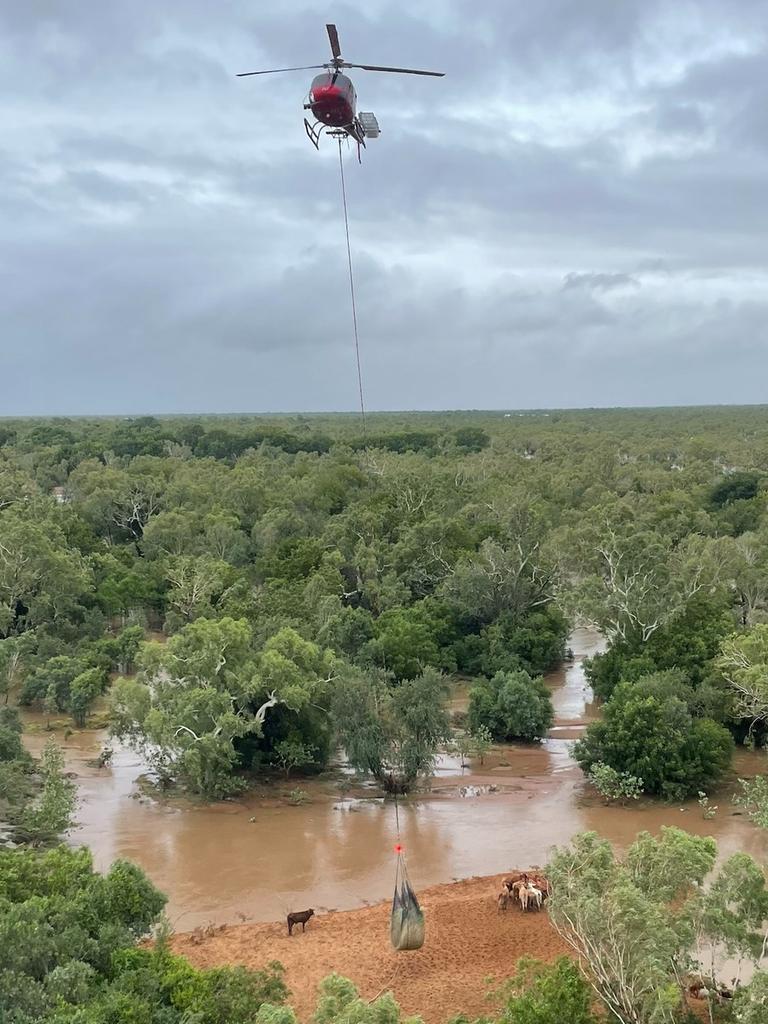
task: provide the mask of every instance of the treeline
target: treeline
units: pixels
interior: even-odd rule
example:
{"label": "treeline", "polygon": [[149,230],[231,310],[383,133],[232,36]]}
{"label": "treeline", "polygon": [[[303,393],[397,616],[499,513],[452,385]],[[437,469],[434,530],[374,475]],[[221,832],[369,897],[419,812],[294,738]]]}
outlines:
{"label": "treeline", "polygon": [[475,426],[428,430],[398,429],[361,434],[358,422],[354,430],[339,436],[312,428],[308,421],[233,422],[231,426],[227,420],[200,421],[179,418],[160,420],[150,416],[120,420],[99,421],[61,420],[42,423],[35,421],[0,421],[0,447],[12,448],[35,464],[38,481],[45,486],[62,486],[73,468],[88,458],[108,462],[110,458],[162,457],[169,456],[234,461],[246,452],[264,447],[291,454],[308,453],[326,454],[339,445],[355,452],[372,447],[396,453],[417,452],[432,455],[449,450],[478,451],[489,444],[490,438],[483,428]]}
{"label": "treeline", "polygon": [[[154,753],[158,777],[216,796],[242,784],[243,774],[271,766],[289,771],[321,769],[341,738],[359,766],[396,788],[427,772],[448,732],[445,677],[458,672],[475,679],[466,742],[539,738],[551,722],[551,703],[538,677],[561,660],[570,624],[583,620],[598,625],[611,647],[590,669],[597,694],[614,702],[603,723],[611,735],[593,729],[580,753],[585,769],[641,780],[644,790],[674,798],[715,784],[730,759],[731,737],[762,739],[761,721],[735,700],[737,684],[720,659],[731,636],[752,637],[768,613],[768,524],[766,517],[768,422],[761,409],[372,416],[365,439],[354,417],[4,421],[0,453],[0,692],[82,723],[109,691],[113,721],[122,735]],[[621,728],[636,728],[639,701],[647,729],[666,738],[683,763],[663,779],[618,754]],[[148,630],[163,634],[169,644],[143,643]]]}

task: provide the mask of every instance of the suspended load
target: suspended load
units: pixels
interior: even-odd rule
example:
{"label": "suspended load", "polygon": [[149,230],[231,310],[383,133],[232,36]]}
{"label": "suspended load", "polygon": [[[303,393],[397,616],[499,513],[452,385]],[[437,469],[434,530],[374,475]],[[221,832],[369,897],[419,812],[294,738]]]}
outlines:
{"label": "suspended load", "polygon": [[415,893],[410,883],[402,847],[398,845],[396,849],[397,855],[397,865],[390,925],[390,937],[393,948],[399,951],[420,949],[424,945],[425,931],[424,916]]}

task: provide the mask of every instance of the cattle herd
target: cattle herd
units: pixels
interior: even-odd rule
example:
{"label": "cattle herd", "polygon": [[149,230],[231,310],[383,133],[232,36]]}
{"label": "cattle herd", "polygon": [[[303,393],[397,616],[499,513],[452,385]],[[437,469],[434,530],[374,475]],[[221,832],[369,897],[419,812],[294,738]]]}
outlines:
{"label": "cattle herd", "polygon": [[549,885],[546,878],[539,874],[522,872],[516,872],[503,881],[502,889],[497,898],[498,912],[506,911],[511,901],[519,904],[523,911],[539,911],[549,895]]}

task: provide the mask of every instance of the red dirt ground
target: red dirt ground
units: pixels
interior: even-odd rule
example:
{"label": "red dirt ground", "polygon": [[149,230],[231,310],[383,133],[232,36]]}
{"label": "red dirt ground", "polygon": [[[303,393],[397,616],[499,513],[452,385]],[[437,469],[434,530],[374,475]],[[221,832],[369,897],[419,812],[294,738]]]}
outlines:
{"label": "red dirt ground", "polygon": [[406,1014],[420,1014],[428,1024],[441,1024],[461,1011],[473,1017],[492,1012],[497,1004],[486,997],[490,987],[512,975],[518,958],[528,954],[548,961],[568,951],[552,927],[545,910],[525,914],[514,908],[499,914],[496,902],[503,875],[436,886],[418,893],[425,914],[427,933],[424,948],[414,952],[394,952],[389,943],[389,902],[353,911],[324,913],[311,920],[304,935],[300,929],[289,939],[285,923],[230,926],[203,940],[192,934],[178,934],[173,941],[174,950],[199,967],[242,964],[257,969],[276,959],[285,966],[290,1003],[302,1021],[308,1021],[315,1007],[318,983],[333,971],[351,979],[366,1000],[391,990]]}

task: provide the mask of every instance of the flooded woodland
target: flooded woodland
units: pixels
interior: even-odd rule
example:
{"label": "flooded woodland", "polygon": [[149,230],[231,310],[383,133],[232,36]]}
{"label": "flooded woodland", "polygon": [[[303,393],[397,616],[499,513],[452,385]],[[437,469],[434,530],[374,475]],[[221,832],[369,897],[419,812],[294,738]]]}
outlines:
{"label": "flooded woodland", "polygon": [[768,320],[765,193],[768,1],[687,3],[381,3],[377,5],[138,3],[0,3],[8,124],[0,150],[5,239],[0,427],[0,1024],[714,1024],[768,1024]]}
{"label": "flooded woodland", "polygon": [[[101,769],[88,766],[108,737],[100,730],[76,731],[63,741],[68,770],[76,774],[79,793],[78,826],[69,834],[69,843],[88,845],[100,870],[119,857],[134,860],[169,897],[168,914],[175,927],[185,931],[207,922],[269,921],[281,918],[289,908],[312,906],[319,910],[354,909],[391,895],[396,824],[394,803],[339,770],[318,779],[278,781],[241,798],[210,805],[157,800],[141,792],[138,782],[145,768],[135,751],[117,746],[112,766]],[[671,804],[645,800],[631,806],[607,806],[586,786],[582,773],[570,758],[569,746],[599,713],[584,675],[583,660],[602,648],[599,635],[580,628],[568,640],[575,657],[547,677],[557,717],[547,739],[540,744],[497,747],[479,764],[463,768],[456,757],[444,756],[426,790],[398,802],[401,836],[414,882],[421,887],[505,871],[516,865],[544,864],[553,845],[567,843],[576,832],[594,829],[621,849],[633,841],[639,831],[671,824],[718,839],[721,858],[741,849],[760,860],[768,860],[768,838],[730,804],[731,783],[710,801],[720,807],[714,818],[705,820],[697,803]],[[764,768],[764,754],[740,751],[734,759],[733,778],[753,776]],[[35,753],[43,746],[45,732],[27,732],[27,744]],[[292,806],[287,796],[297,787],[307,792],[307,802]],[[460,711],[467,697],[459,684],[452,707]]]}
{"label": "flooded woodland", "polygon": [[[11,964],[0,971],[0,1019],[10,1008],[22,1024],[120,1020],[254,1024],[264,1005],[286,1003],[301,1023],[317,1019],[318,993],[333,973],[348,978],[368,1007],[360,1021],[381,1019],[383,993],[429,1024],[456,1018],[510,1020],[531,993],[500,996],[505,982],[575,993],[588,1017],[565,1013],[555,993],[552,1019],[591,1024],[593,992],[612,1008],[612,979],[630,961],[643,990],[621,991],[623,1024],[681,1020],[706,990],[735,1003],[762,999],[768,920],[768,761],[768,469],[768,421],[763,410],[378,415],[365,431],[345,417],[15,422],[0,432],[0,605],[0,858],[0,902],[11,894]],[[503,881],[518,869],[534,869],[528,885],[502,891]],[[143,941],[161,928],[164,913],[172,931],[168,947]],[[63,1014],[59,981],[80,978]],[[537,961],[535,978],[518,965],[523,956]]]}

